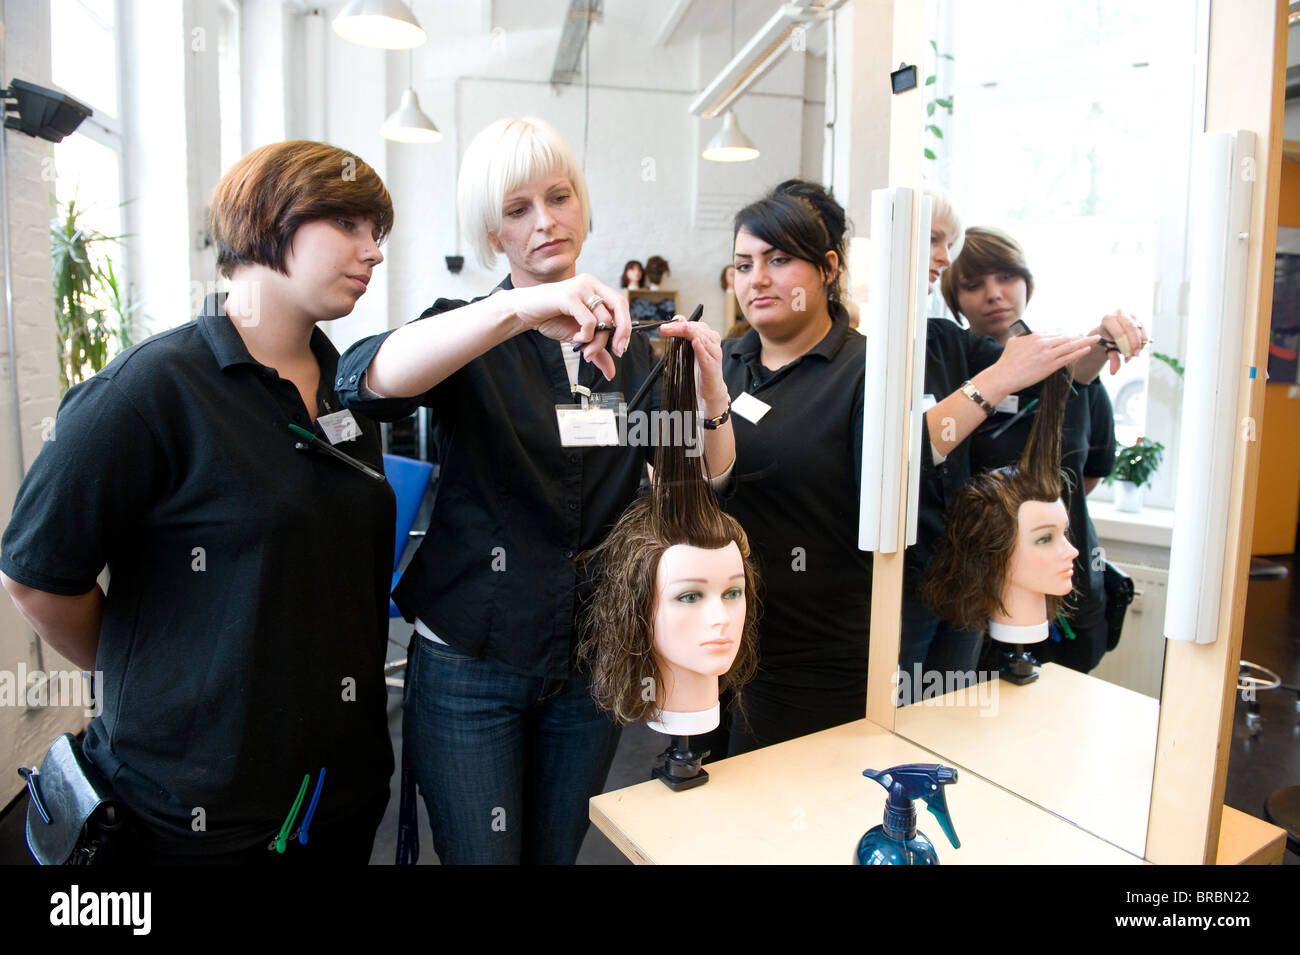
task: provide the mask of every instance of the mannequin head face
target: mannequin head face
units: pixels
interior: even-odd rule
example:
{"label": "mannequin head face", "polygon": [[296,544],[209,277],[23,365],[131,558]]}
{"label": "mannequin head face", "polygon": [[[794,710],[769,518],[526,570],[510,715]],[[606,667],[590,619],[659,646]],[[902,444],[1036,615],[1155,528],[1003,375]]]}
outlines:
{"label": "mannequin head face", "polygon": [[697,711],[717,703],[716,692],[709,701],[683,703],[676,691],[699,686],[702,678],[717,681],[717,691],[741,686],[753,676],[757,661],[757,579],[745,533],[734,519],[718,510],[710,515],[708,533],[693,535],[694,541],[668,540],[658,525],[653,498],[644,496],[630,507],[600,546],[586,556],[589,566],[596,566],[596,591],[583,618],[578,655],[591,666],[594,699],[621,723],[654,721],[664,711]]}
{"label": "mannequin head face", "polygon": [[1065,505],[1060,500],[1049,502],[1029,500],[1019,506],[1017,543],[1008,568],[1008,585],[1034,593],[1064,596],[1072,589],[1073,562],[1079,551],[1068,540],[1069,517]]}
{"label": "mannequin head face", "polygon": [[675,544],[667,548],[660,557],[657,574],[653,645],[659,669],[719,677],[730,669],[739,649],[746,618],[745,568],[738,545],[732,540],[722,549],[706,549],[687,544]]}
{"label": "mannequin head face", "polygon": [[1060,601],[1072,588],[1072,561],[1078,552],[1067,539],[1068,514],[1059,497],[1061,487],[1039,487],[1030,475],[1017,468],[1006,468],[974,476],[957,496],[950,511],[947,529],[932,559],[926,596],[938,616],[960,627],[982,628],[989,620],[1016,625],[1036,624],[1054,618]]}
{"label": "mannequin head face", "polygon": [[625,288],[641,289],[644,278],[644,269],[641,263],[637,260],[629,260],[625,265],[621,279],[621,286]]}

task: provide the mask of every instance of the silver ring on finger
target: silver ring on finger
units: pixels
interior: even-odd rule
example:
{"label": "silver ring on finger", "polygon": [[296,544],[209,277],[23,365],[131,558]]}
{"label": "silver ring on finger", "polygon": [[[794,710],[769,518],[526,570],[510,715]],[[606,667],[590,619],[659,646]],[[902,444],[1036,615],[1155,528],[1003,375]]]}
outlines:
{"label": "silver ring on finger", "polygon": [[594,311],[596,307],[604,302],[604,299],[598,294],[594,294],[584,302],[588,310]]}

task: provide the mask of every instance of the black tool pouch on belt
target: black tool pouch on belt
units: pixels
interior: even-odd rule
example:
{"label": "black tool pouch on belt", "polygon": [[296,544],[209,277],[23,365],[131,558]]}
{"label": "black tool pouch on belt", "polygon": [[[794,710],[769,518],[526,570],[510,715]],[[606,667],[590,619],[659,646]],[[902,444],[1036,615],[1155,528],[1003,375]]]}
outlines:
{"label": "black tool pouch on belt", "polygon": [[1135,587],[1132,578],[1107,560],[1104,566],[1104,584],[1106,600],[1105,616],[1107,623],[1107,652],[1114,650],[1119,643],[1126,612],[1135,595]]}
{"label": "black tool pouch on belt", "polygon": [[83,754],[80,742],[69,733],[54,740],[38,771],[23,768],[18,771],[26,780],[29,799],[26,821],[27,845],[40,865],[87,865],[103,861],[106,851],[124,831],[124,815],[105,780]]}

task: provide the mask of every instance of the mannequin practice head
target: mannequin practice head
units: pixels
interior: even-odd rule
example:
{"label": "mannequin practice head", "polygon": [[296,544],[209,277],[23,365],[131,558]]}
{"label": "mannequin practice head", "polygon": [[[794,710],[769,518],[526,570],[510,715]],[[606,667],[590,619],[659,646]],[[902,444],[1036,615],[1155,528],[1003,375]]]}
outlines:
{"label": "mannequin practice head", "polygon": [[[738,522],[721,510],[703,476],[703,455],[688,456],[684,444],[660,443],[655,452],[655,481],[651,493],[634,501],[601,544],[582,558],[594,572],[595,592],[583,616],[578,656],[591,666],[593,698],[621,723],[657,720],[663,712],[696,712],[716,705],[719,691],[741,686],[755,673],[757,654],[757,579],[746,535]],[[669,343],[665,370],[663,407],[667,410],[696,409],[693,351],[687,341],[675,338]]]}
{"label": "mannequin practice head", "polygon": [[644,270],[644,285],[659,286],[670,273],[669,263],[663,257],[655,255],[647,259]]}
{"label": "mannequin practice head", "polygon": [[644,281],[644,268],[639,260],[629,260],[624,267],[620,281],[621,287],[626,288],[640,289]]}
{"label": "mannequin practice head", "polygon": [[1073,561],[1078,552],[1068,540],[1068,514],[1061,495],[1067,488],[1060,468],[1062,419],[1071,384],[1069,369],[1063,369],[1043,382],[1038,413],[1018,465],[973,476],[955,498],[944,534],[931,561],[926,595],[936,614],[956,627],[981,629],[988,621],[1015,626],[1032,626],[1055,618],[1061,602],[1072,589]]}

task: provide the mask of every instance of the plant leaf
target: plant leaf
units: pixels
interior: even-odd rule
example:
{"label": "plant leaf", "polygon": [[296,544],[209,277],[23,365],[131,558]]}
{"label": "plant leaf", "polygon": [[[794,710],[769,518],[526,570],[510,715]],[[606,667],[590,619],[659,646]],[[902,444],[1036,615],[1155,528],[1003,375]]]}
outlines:
{"label": "plant leaf", "polygon": [[934,160],[937,158],[936,154],[928,147],[924,149],[924,154],[927,159]]}

